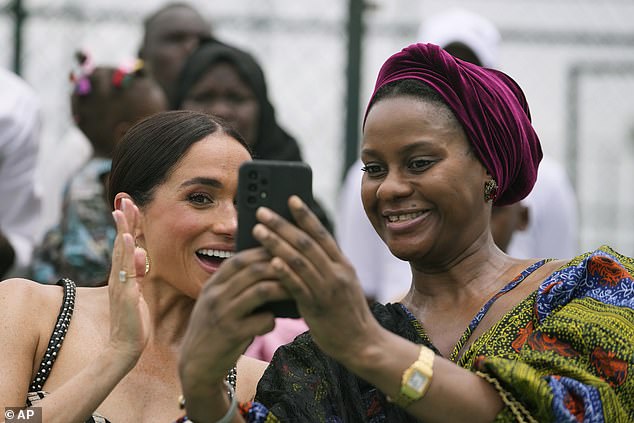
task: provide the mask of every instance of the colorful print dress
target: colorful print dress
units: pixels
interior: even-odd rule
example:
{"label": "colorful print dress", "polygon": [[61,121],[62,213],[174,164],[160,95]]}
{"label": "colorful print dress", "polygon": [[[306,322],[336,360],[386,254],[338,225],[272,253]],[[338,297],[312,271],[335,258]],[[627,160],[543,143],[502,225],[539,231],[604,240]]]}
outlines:
{"label": "colorful print dress", "polygon": [[[512,406],[507,406],[496,418],[496,422],[527,421],[550,422],[634,422],[634,277],[634,261],[605,246],[577,257],[548,277],[537,290],[516,306],[469,346],[456,364],[478,373],[495,384],[504,396],[519,404],[526,413],[526,419],[521,418]],[[321,352],[307,333],[277,351],[259,384],[255,402],[242,404],[241,413],[249,422],[413,422],[418,421],[387,400],[384,394]],[[414,342],[426,345],[437,351],[430,342],[421,325],[402,304],[376,304],[372,311],[379,322],[388,329]]]}
{"label": "colorful print dress", "polygon": [[65,188],[63,211],[60,223],[47,231],[41,244],[34,252],[30,272],[32,278],[40,283],[55,284],[62,276],[77,281],[78,286],[106,286],[111,264],[116,228],[111,213],[111,208],[106,198],[104,180],[111,167],[111,159],[93,158],[80,171]]}

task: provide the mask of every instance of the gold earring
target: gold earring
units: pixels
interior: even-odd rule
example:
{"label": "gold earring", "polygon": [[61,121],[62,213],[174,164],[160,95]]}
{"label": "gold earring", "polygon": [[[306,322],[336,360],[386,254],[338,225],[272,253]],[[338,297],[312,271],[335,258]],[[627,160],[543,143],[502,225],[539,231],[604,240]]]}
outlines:
{"label": "gold earring", "polygon": [[484,198],[485,202],[492,201],[496,200],[498,188],[497,182],[493,179],[490,180],[486,181],[484,185]]}
{"label": "gold earring", "polygon": [[135,239],[135,248],[137,248],[142,249],[145,253],[145,273],[146,275],[149,271],[151,266],[151,264],[147,250],[139,245]]}
{"label": "gold earring", "polygon": [[146,250],[145,265],[145,274],[147,274],[149,272],[150,268],[150,260]]}

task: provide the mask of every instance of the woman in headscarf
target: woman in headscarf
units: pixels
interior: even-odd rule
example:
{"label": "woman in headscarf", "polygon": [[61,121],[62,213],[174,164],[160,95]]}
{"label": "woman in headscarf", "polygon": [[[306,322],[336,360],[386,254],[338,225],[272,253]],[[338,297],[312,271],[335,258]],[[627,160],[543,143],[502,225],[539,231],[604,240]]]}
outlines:
{"label": "woman in headscarf", "polygon": [[[252,149],[255,158],[266,160],[302,161],[300,149],[296,140],[277,123],[274,109],[268,97],[265,76],[260,66],[249,53],[223,43],[210,39],[203,43],[190,55],[183,68],[171,102],[173,109],[180,109],[200,111],[222,117],[235,127],[243,136]],[[332,226],[324,210],[319,204],[315,203],[311,207],[328,230],[332,233]]]}
{"label": "woman in headscarf", "polygon": [[[255,401],[240,408],[247,421],[381,422],[632,421],[634,417],[634,343],[634,261],[605,246],[570,260],[518,259],[506,255],[493,241],[489,224],[493,205],[513,204],[526,196],[534,184],[542,151],[520,86],[505,74],[458,60],[433,44],[414,44],[391,56],[381,69],[364,119],[362,200],[371,223],[394,255],[410,263],[414,281],[401,303],[368,306],[353,268],[315,217],[296,196],[288,201],[298,226],[293,226],[265,208],[258,210],[259,225],[253,231],[272,258],[261,259],[261,250],[248,250],[229,260],[212,278],[197,301],[184,342],[180,368],[185,397],[193,396],[186,409],[194,421],[221,417],[230,408],[219,375],[211,386],[202,383],[201,374],[221,375],[226,369],[215,363],[251,332],[246,325],[250,310],[285,289],[295,300],[311,331],[278,350],[259,383]],[[266,263],[278,270],[279,286],[264,291],[252,276]],[[210,304],[237,301],[243,305],[220,317]],[[235,326],[243,328],[229,338],[222,333]]]}
{"label": "woman in headscarf", "polygon": [[209,40],[201,44],[189,57],[182,71],[173,96],[171,100],[173,109],[187,109],[208,112],[222,117],[231,123],[244,137],[253,150],[255,157],[265,159],[300,161],[301,156],[297,141],[278,125],[273,107],[268,98],[265,78],[261,68],[249,53],[213,40]]}

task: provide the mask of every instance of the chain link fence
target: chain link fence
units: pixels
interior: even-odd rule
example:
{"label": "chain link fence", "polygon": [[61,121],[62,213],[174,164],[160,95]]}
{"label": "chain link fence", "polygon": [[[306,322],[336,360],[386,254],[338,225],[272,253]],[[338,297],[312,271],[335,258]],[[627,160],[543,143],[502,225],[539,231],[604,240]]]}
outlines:
{"label": "chain link fence", "polygon": [[[630,20],[634,13],[634,2],[625,0],[403,0],[366,0],[362,57],[360,114],[364,108],[380,65],[391,54],[417,39],[418,25],[425,18],[450,7],[464,7],[491,19],[501,31],[500,68],[514,77],[525,90],[545,152],[564,164],[577,191],[580,213],[579,250],[588,250],[605,241],[625,253],[634,256],[634,64],[634,29]],[[348,2],[341,0],[301,1],[293,0],[190,1],[211,23],[217,37],[250,51],[262,63],[279,121],[300,141],[305,159],[313,166],[316,193],[336,221],[336,201],[344,160],[346,96]],[[70,1],[34,0],[21,2],[27,13],[23,28],[22,74],[41,95],[44,111],[44,166],[52,167],[58,150],[65,148],[65,136],[72,124],[68,104],[69,87],[68,78],[74,52],[83,46],[91,51],[98,64],[116,64],[136,54],[142,35],[142,19],[165,3],[158,0]],[[14,44],[14,16],[10,14],[11,1],[0,0],[0,66],[12,67]],[[55,189],[49,189],[50,222],[56,218]],[[46,183],[54,183],[55,173]]]}

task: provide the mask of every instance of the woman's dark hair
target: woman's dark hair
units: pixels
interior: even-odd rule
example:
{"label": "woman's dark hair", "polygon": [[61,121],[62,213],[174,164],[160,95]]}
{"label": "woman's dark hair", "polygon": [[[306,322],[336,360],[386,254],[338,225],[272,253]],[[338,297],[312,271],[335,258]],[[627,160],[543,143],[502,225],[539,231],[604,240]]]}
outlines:
{"label": "woman's dark hair", "polygon": [[171,111],[158,113],[142,120],[129,129],[115,149],[108,184],[108,199],[112,208],[117,193],[124,192],[128,193],[140,208],[151,202],[156,187],[167,179],[176,165],[192,146],[206,137],[217,132],[223,133],[235,139],[250,153],[250,149],[240,134],[220,118],[203,113],[188,111]]}
{"label": "woman's dark hair", "polygon": [[368,110],[375,104],[382,99],[391,98],[399,96],[409,96],[437,104],[441,104],[448,108],[449,107],[440,94],[426,83],[413,79],[403,79],[388,83],[383,86],[375,93],[368,106]]}
{"label": "woman's dark hair", "polygon": [[251,54],[215,40],[207,40],[191,53],[183,67],[170,102],[172,109],[180,109],[192,88],[213,66],[222,63],[228,63],[236,69],[242,81],[253,91],[259,107],[259,118],[257,134],[252,147],[255,158],[262,159],[294,161],[302,161],[301,154],[297,141],[281,127],[277,123],[274,109],[268,98],[266,82],[262,69]]}
{"label": "woman's dark hair", "polygon": [[367,108],[366,117],[370,109],[378,102],[384,99],[405,96],[407,96],[440,106],[444,106],[444,110],[446,110],[446,116],[458,126],[462,128],[461,124],[457,119],[450,107],[440,94],[430,86],[424,82],[413,79],[403,79],[388,83],[378,89],[372,98]]}

